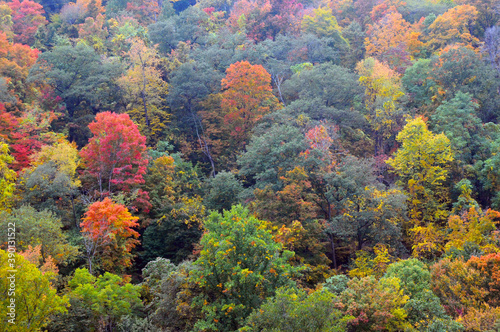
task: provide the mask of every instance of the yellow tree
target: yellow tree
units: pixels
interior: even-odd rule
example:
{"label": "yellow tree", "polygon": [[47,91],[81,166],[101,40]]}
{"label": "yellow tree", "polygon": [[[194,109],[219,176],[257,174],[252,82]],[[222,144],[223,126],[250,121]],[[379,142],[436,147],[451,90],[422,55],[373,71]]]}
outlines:
{"label": "yellow tree", "polygon": [[411,237],[413,256],[418,257],[424,257],[428,258],[440,256],[444,250],[445,236],[445,232],[444,228],[434,223],[429,223],[428,225],[420,226],[416,226],[409,230],[410,236]]}
{"label": "yellow tree", "polygon": [[494,253],[499,251],[497,235],[498,237],[497,225],[500,224],[500,212],[489,209],[485,212],[479,211],[474,207],[471,208],[461,216],[455,215],[451,216],[448,221],[448,231],[446,237],[447,242],[444,249],[456,248],[454,249],[463,250],[466,244],[476,244],[484,254]]}
{"label": "yellow tree", "polygon": [[86,18],[84,23],[80,25],[79,33],[80,42],[92,47],[100,54],[105,54],[107,50],[105,46],[105,41],[109,34],[108,30],[105,26],[105,16],[99,13],[95,18],[90,16]]}
{"label": "yellow tree", "polygon": [[12,18],[12,10],[7,3],[2,1],[1,3],[0,1],[0,31],[4,32],[9,40],[12,40],[13,36],[13,32],[12,29],[13,25]]}
{"label": "yellow tree", "polygon": [[135,37],[132,41],[131,47],[127,55],[130,59],[131,65],[126,74],[118,80],[119,85],[124,89],[128,98],[127,112],[138,126],[141,132],[146,135],[151,142],[158,141],[169,117],[165,103],[165,97],[168,92],[168,85],[162,78],[162,74],[159,68],[160,60],[158,56],[157,51],[154,47],[147,47],[142,40]]}
{"label": "yellow tree", "polygon": [[356,69],[360,76],[360,84],[366,88],[365,92],[366,98],[365,104],[367,111],[367,119],[375,133],[376,143],[376,154],[384,152],[383,141],[397,133],[401,126],[402,118],[401,111],[398,106],[398,99],[404,95],[402,90],[400,75],[386,65],[373,58],[368,58],[358,63]]}
{"label": "yellow tree", "polygon": [[379,279],[386,273],[388,267],[391,263],[395,261],[395,257],[391,256],[389,252],[390,247],[386,245],[378,243],[380,244],[375,245],[373,249],[375,257],[371,258],[367,252],[368,251],[361,250],[356,253],[356,258],[353,263],[353,268],[348,272],[349,276],[361,278],[373,275],[374,276]]}
{"label": "yellow tree", "polygon": [[434,51],[442,49],[448,45],[457,44],[465,46],[476,50],[480,45],[480,40],[471,34],[471,29],[478,16],[478,11],[474,6],[466,5],[460,5],[450,9],[443,14],[437,17],[433,23],[428,27],[427,46]]}
{"label": "yellow tree", "polygon": [[26,168],[23,174],[23,180],[19,182],[22,184],[21,188],[25,188],[22,197],[24,203],[28,203],[37,209],[42,210],[47,208],[52,209],[56,207],[57,214],[61,217],[64,222],[69,221],[72,214],[73,222],[77,222],[77,214],[75,208],[75,198],[79,196],[76,189],[82,185],[77,175],[76,170],[79,164],[79,154],[75,143],[71,143],[66,140],[61,138],[55,144],[42,146],[41,151],[33,156],[30,168]]}
{"label": "yellow tree", "polygon": [[[445,185],[447,179],[449,166],[453,158],[449,139],[443,134],[434,134],[430,131],[422,118],[408,119],[406,125],[396,138],[401,146],[392,158],[385,161],[393,168],[393,172],[399,175],[399,183],[407,191],[410,222],[410,232],[413,236],[414,246],[414,253],[420,255],[433,255],[442,248],[435,247],[442,239],[440,233],[440,226],[444,226],[448,213],[447,209],[449,203],[448,190]],[[428,238],[432,235],[432,241]]]}
{"label": "yellow tree", "polygon": [[314,9],[312,15],[305,15],[301,23],[303,32],[312,33],[320,37],[324,37],[333,38],[337,43],[341,44],[348,45],[348,41],[343,37],[342,38],[341,30],[335,17],[332,13],[332,9],[328,8],[323,8],[319,7],[321,8]]}
{"label": "yellow tree", "polygon": [[[51,284],[51,280],[55,277],[54,273],[48,271],[44,273],[22,256],[18,254],[0,250],[0,292],[3,296],[0,299],[0,304],[4,310],[4,316],[0,323],[0,331],[25,332],[30,332],[39,331],[50,322],[50,317],[55,314],[66,312],[69,305],[68,300],[66,296],[61,297],[57,295],[57,291]],[[15,324],[9,322],[10,318]],[[11,286],[14,282],[15,286]]]}
{"label": "yellow tree", "polygon": [[[175,219],[184,221],[185,225],[201,227],[205,213],[205,207],[200,196],[196,194],[190,196],[190,193],[198,188],[198,184],[194,181],[192,177],[197,177],[196,170],[186,170],[176,164],[172,156],[164,155],[154,160],[150,168],[148,176],[155,187],[148,187],[153,197],[157,197],[161,205],[164,209],[170,207],[169,215]],[[164,214],[161,218],[167,218]]]}
{"label": "yellow tree", "polygon": [[8,210],[10,206],[10,198],[12,197],[15,186],[16,174],[14,171],[8,168],[8,164],[13,162],[14,158],[9,154],[9,148],[7,144],[0,142],[0,211],[4,210]]}
{"label": "yellow tree", "polygon": [[75,142],[71,143],[65,139],[61,139],[61,140],[52,145],[46,145],[42,147],[40,152],[36,154],[31,168],[35,168],[40,165],[48,163],[52,163],[56,167],[58,172],[67,176],[70,180],[72,186],[79,187],[81,183],[77,177],[76,170],[79,164],[79,153]]}

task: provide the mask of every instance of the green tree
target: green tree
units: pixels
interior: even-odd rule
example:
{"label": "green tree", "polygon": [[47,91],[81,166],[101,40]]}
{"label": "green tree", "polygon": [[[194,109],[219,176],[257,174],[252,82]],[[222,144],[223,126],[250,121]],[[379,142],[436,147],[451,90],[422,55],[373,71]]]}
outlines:
{"label": "green tree", "polygon": [[206,181],[206,193],[204,197],[204,203],[207,208],[221,212],[224,210],[230,210],[232,206],[237,204],[239,195],[243,190],[243,187],[240,181],[235,177],[234,173],[224,171],[219,173],[213,178],[211,178]]}
{"label": "green tree", "polygon": [[397,331],[404,330],[409,325],[406,320],[407,314],[403,307],[408,300],[408,296],[404,295],[397,278],[383,278],[379,281],[373,276],[362,278],[353,278],[348,282],[348,286],[337,298],[337,308],[339,308],[343,315],[352,316],[348,323],[348,330],[363,331]]}
{"label": "green tree", "polygon": [[500,96],[497,92],[497,85],[496,71],[492,70],[490,64],[484,61],[473,51],[464,47],[448,47],[439,54],[428,59],[419,60],[405,72],[402,82],[410,98],[411,106],[417,108],[419,114],[432,114],[444,100],[450,100],[456,96],[459,91],[470,94],[478,104],[477,115],[483,122],[496,121],[500,102]]}
{"label": "green tree", "polygon": [[373,160],[357,158],[350,156],[342,156],[338,151],[333,159],[328,158],[317,149],[312,149],[304,162],[303,172],[289,172],[291,182],[298,185],[302,182],[303,195],[317,207],[317,219],[325,220],[326,232],[329,238],[332,252],[332,259],[336,268],[336,243],[344,241],[351,250],[360,249],[367,245],[372,247],[378,243],[389,244],[394,247],[399,247],[401,224],[405,219],[406,209],[404,202],[405,196],[398,190],[393,188],[385,189],[376,179]]}
{"label": "green tree", "polygon": [[381,190],[373,186],[361,187],[358,185],[361,181],[355,184],[350,183],[349,170],[353,170],[352,163],[340,171],[344,174],[338,177],[334,177],[330,182],[332,184],[328,193],[334,197],[342,198],[337,204],[337,208],[341,208],[344,213],[340,213],[332,218],[330,222],[330,230],[335,234],[346,241],[356,245],[356,250],[361,250],[365,244],[390,243],[397,245],[400,238],[401,224],[405,220],[406,210],[405,202],[406,196],[398,189]]}
{"label": "green tree", "polygon": [[324,8],[320,7],[321,8],[313,9],[313,16],[305,15],[301,23],[303,32],[309,33],[313,33],[319,37],[324,37],[331,38],[337,43],[347,48],[349,45],[348,41],[342,36],[341,28],[339,26],[335,17],[332,13],[332,11],[329,7]]}
{"label": "green tree", "polygon": [[148,27],[148,31],[151,39],[155,44],[159,44],[159,50],[167,53],[176,48],[180,41],[191,41],[200,45],[206,44],[208,32],[199,23],[208,19],[209,15],[198,6],[190,6],[185,10],[181,11],[178,15],[173,15],[163,20],[159,20]]}
{"label": "green tree", "polygon": [[483,124],[476,114],[476,109],[480,106],[473,101],[472,95],[458,91],[454,98],[448,101],[444,101],[436,110],[432,115],[430,124],[433,131],[439,133],[444,133],[451,143],[452,149],[456,157],[461,163],[468,164],[472,164],[475,156],[481,152],[483,140],[481,136],[483,129]]}
{"label": "green tree", "polygon": [[352,21],[348,26],[343,29],[343,35],[349,43],[350,47],[347,53],[344,54],[342,64],[349,68],[354,68],[356,63],[360,61],[364,58],[365,50],[365,46],[364,41],[366,37],[366,31],[364,31],[361,25],[356,21]]}
{"label": "green tree", "polygon": [[23,194],[23,203],[30,204],[38,210],[42,210],[47,209],[60,216],[66,226],[70,225],[69,221],[73,220],[73,225],[77,224],[75,201],[75,197],[78,193],[77,189],[80,185],[80,181],[77,177],[76,170],[79,164],[79,160],[78,151],[75,144],[64,140],[50,146],[48,145],[42,147],[41,151],[35,155],[32,167],[26,170],[23,176],[22,184],[25,190]]}
{"label": "green tree", "polygon": [[239,331],[260,331],[264,332],[277,331],[327,332],[335,332],[346,331],[346,324],[349,320],[350,316],[342,317],[339,310],[335,306],[335,295],[326,289],[318,290],[309,295],[304,290],[288,289],[277,289],[276,295],[270,298],[250,315],[245,326]]}
{"label": "green tree", "polygon": [[200,331],[232,331],[242,326],[246,317],[268,297],[273,295],[278,287],[291,284],[291,277],[295,270],[286,261],[295,254],[289,251],[282,251],[282,245],[275,241],[265,222],[259,220],[251,215],[247,209],[239,205],[221,215],[215,211],[209,216],[204,225],[206,231],[200,242],[201,249],[200,256],[194,263],[198,268],[190,273],[191,280],[199,286],[202,293],[194,299],[193,306],[200,308],[205,317],[196,323],[195,330]]}
{"label": "green tree", "polygon": [[489,138],[486,135],[487,141],[485,145],[487,148],[487,156],[485,159],[477,161],[474,167],[478,172],[480,182],[485,192],[485,199],[486,204],[491,203],[492,207],[496,209],[500,209],[500,175],[498,165],[500,165],[500,155],[498,152],[500,149],[500,138],[498,135],[498,126],[492,125],[493,131]]}
{"label": "green tree", "polygon": [[430,72],[431,74],[432,63],[431,59],[420,59],[407,69],[401,79],[401,82],[408,98],[407,107],[411,109],[419,109],[420,112],[425,114],[429,109],[435,110],[437,101],[436,98],[433,98],[435,91],[437,88],[437,83],[435,79],[431,79]]}
{"label": "green tree", "polygon": [[85,329],[92,328],[96,330],[104,329],[112,331],[118,321],[124,316],[132,314],[136,310],[142,307],[142,303],[140,299],[140,286],[130,284],[118,276],[107,272],[103,275],[96,277],[91,275],[88,270],[78,268],[73,277],[68,284],[70,291],[68,296],[71,298],[75,308],[72,308],[69,313],[82,307],[86,308],[90,308],[90,319],[91,325],[83,327]]}
{"label": "green tree", "polygon": [[500,27],[496,26],[493,26],[486,29],[485,34],[485,47],[489,55],[490,63],[493,68],[497,70],[500,75]]}
{"label": "green tree", "polygon": [[309,108],[311,112],[302,111],[312,119],[319,119],[329,118],[340,125],[348,125],[352,126],[354,121],[351,120],[355,115],[348,113],[357,113],[352,109],[361,104],[363,89],[360,85],[358,75],[345,68],[329,63],[323,63],[310,68],[304,69],[296,73],[288,80],[283,83],[283,91],[284,97],[289,103],[292,108],[293,104],[307,101],[315,106]]}
{"label": "green tree", "polygon": [[149,170],[145,178],[145,189],[148,190],[152,207],[147,217],[155,222],[151,222],[144,232],[142,244],[144,250],[141,254],[146,261],[153,260],[157,257],[163,257],[178,263],[186,259],[193,251],[193,245],[198,242],[202,232],[201,227],[206,211],[201,195],[201,173],[199,169],[193,166],[191,162],[183,160],[181,154],[177,153],[169,155],[165,150],[169,148],[162,141],[155,150],[149,152],[154,161],[149,165]]}
{"label": "green tree", "polygon": [[472,197],[473,189],[474,188],[471,182],[467,179],[463,179],[456,183],[454,189],[460,193],[458,197],[456,202],[453,203],[453,208],[451,212],[453,214],[460,214],[465,211],[469,210],[472,207],[479,210],[479,205],[477,201]]}
{"label": "green tree", "polygon": [[284,185],[280,177],[285,175],[286,171],[292,170],[297,164],[300,152],[304,151],[306,147],[305,140],[299,129],[290,125],[275,125],[262,135],[254,135],[246,148],[246,152],[237,159],[240,166],[240,174],[246,177],[251,184],[256,184],[256,187],[263,188],[267,185],[271,185],[275,189],[279,189]]}
{"label": "green tree", "polygon": [[[66,296],[61,297],[57,295],[56,289],[51,285],[51,281],[55,276],[49,272],[43,273],[33,264],[29,262],[22,256],[9,251],[0,250],[0,294],[2,294],[0,303],[4,311],[4,316],[0,322],[0,328],[2,331],[23,332],[39,331],[49,323],[51,315],[59,313],[67,312],[68,300]],[[8,315],[12,310],[8,307],[14,305],[14,315]],[[15,324],[12,324],[7,321],[12,318]],[[15,284],[14,288],[10,285]],[[15,279],[11,278],[13,274]],[[15,302],[11,301],[15,298]]]}
{"label": "green tree", "polygon": [[16,227],[16,239],[17,249],[21,251],[28,249],[28,246],[36,247],[38,245],[42,245],[41,252],[42,257],[45,261],[50,255],[56,263],[61,264],[69,262],[78,256],[78,248],[68,243],[67,235],[62,230],[63,225],[60,219],[50,211],[44,210],[39,212],[29,205],[24,205],[19,208],[15,209],[10,212],[0,212],[0,234],[3,240],[7,238],[8,223],[14,223]]}
{"label": "green tree", "polygon": [[55,47],[52,51],[46,52],[40,55],[35,65],[31,68],[28,80],[43,83],[47,82],[54,86],[56,93],[65,101],[68,118],[67,128],[69,132],[69,139],[83,145],[84,141],[89,135],[86,126],[92,119],[91,115],[104,110],[116,110],[117,104],[120,100],[120,94],[115,81],[122,73],[121,64],[113,59],[104,59],[91,47],[80,43],[76,46],[63,46]]}
{"label": "green tree", "polygon": [[198,318],[195,311],[190,308],[187,301],[197,294],[194,285],[188,282],[189,274],[195,267],[191,261],[185,261],[176,266],[167,259],[159,257],[153,261],[149,262],[142,271],[142,275],[144,279],[142,285],[143,289],[143,293],[147,303],[146,308],[149,313],[149,320],[155,326],[163,330],[186,331],[191,329]]}
{"label": "green tree", "polygon": [[431,274],[427,266],[422,262],[416,259],[409,259],[390,264],[383,278],[398,278],[402,289],[405,295],[410,299],[405,303],[404,308],[408,315],[407,318],[414,328],[420,331],[432,331],[432,327],[445,321],[450,330],[459,331],[460,324],[453,322],[449,316],[447,316],[438,297],[431,291]]}
{"label": "green tree", "polygon": [[324,288],[333,293],[337,295],[343,292],[347,287],[349,280],[350,280],[348,276],[341,274],[337,275],[335,275],[327,279],[323,285]]}
{"label": "green tree", "polygon": [[[204,159],[209,162],[212,170],[212,175],[215,175],[215,163],[217,158],[213,155],[212,146],[208,139],[207,129],[198,112],[201,106],[200,102],[216,87],[222,78],[222,74],[208,67],[205,63],[190,61],[179,66],[172,74],[169,97],[168,97],[170,104],[176,115],[177,121],[177,126],[188,135],[188,140],[193,142],[193,152],[200,152],[204,155]],[[221,126],[217,126],[217,131],[222,130]],[[195,156],[189,156],[191,160]]]}

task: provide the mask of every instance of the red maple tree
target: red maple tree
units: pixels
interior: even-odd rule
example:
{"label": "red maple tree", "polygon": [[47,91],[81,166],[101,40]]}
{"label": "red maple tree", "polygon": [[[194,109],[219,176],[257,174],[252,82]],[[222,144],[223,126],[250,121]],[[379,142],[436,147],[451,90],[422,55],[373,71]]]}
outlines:
{"label": "red maple tree", "polygon": [[18,0],[14,0],[8,4],[14,14],[12,18],[13,23],[14,41],[25,44],[32,45],[35,41],[34,37],[39,26],[48,23],[43,14],[45,13],[42,5],[30,0],[25,0],[21,2]]}
{"label": "red maple tree", "polygon": [[146,172],[148,161],[146,158],[146,137],[141,135],[136,124],[133,123],[128,114],[118,114],[110,112],[105,112],[97,114],[95,121],[88,125],[94,135],[80,153],[88,174],[97,180],[101,197],[107,194],[111,194],[114,190],[118,190],[128,192],[134,187],[144,182],[143,176]]}

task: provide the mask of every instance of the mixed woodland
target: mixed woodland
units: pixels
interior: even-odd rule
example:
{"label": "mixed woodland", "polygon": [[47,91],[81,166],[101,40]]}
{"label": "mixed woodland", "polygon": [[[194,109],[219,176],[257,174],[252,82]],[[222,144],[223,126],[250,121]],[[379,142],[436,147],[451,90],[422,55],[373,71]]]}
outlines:
{"label": "mixed woodland", "polygon": [[[128,332],[193,331],[302,331],[306,332],[363,331],[500,331],[500,2],[494,0],[144,0],[0,0],[0,275],[1,331],[124,331]],[[10,259],[15,259],[15,325],[3,314],[9,304]]]}

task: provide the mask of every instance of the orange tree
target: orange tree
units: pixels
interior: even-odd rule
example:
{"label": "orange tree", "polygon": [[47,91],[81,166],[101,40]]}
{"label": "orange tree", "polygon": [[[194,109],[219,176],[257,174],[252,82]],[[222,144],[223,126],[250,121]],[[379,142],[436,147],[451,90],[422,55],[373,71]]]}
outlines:
{"label": "orange tree", "polygon": [[14,43],[10,42],[7,34],[1,31],[0,32],[0,78],[3,78],[7,91],[3,90],[2,102],[9,103],[16,105],[22,100],[30,99],[34,98],[35,94],[32,84],[29,84],[27,79],[28,77],[30,68],[34,65],[37,60],[39,52],[37,49],[31,49],[29,46],[18,43]]}
{"label": "orange tree", "polygon": [[[476,36],[481,35],[488,28],[500,24],[500,10],[498,10],[498,5],[498,1],[494,0],[456,0],[454,4],[463,5],[469,5],[474,7],[478,10],[478,15],[476,21],[474,22],[475,28]],[[495,11],[495,6],[497,6],[497,8]]]}
{"label": "orange tree", "polygon": [[436,263],[431,268],[431,273],[432,287],[434,292],[440,299],[445,309],[451,316],[456,317],[476,313],[478,321],[483,319],[479,313],[487,311],[493,312],[499,310],[500,306],[500,253],[492,253],[478,257],[473,256],[466,262],[462,259],[452,260],[448,258],[443,259]]}
{"label": "orange tree", "polygon": [[391,69],[395,70],[399,73],[403,73],[406,68],[411,64],[410,58],[412,51],[416,53],[421,45],[418,41],[419,32],[397,12],[391,12],[384,16],[382,19],[370,26],[367,32],[368,36],[365,40],[366,49],[368,55],[376,57],[380,61],[388,63]]}
{"label": "orange tree", "polygon": [[94,260],[96,256],[100,256],[101,268],[107,271],[120,270],[131,265],[131,260],[132,256],[129,252],[140,242],[136,239],[140,236],[133,228],[137,226],[138,217],[133,217],[125,206],[115,203],[107,197],[102,201],[96,202],[91,205],[85,215],[81,224],[81,232],[83,233],[87,259],[90,273],[92,273],[94,268]]}
{"label": "orange tree", "polygon": [[460,5],[450,9],[443,14],[437,17],[435,21],[427,28],[428,32],[426,37],[427,41],[427,46],[434,51],[445,48],[447,45],[451,45],[457,43],[463,46],[474,49],[480,47],[480,40],[471,34],[473,22],[477,21],[478,11],[474,6],[466,5]]}
{"label": "orange tree", "polygon": [[484,295],[483,299],[489,306],[500,307],[500,254],[498,251],[497,253],[493,253],[479,257],[474,256],[466,263],[469,267],[479,272],[481,276],[481,288]]}
{"label": "orange tree", "polygon": [[271,75],[260,65],[252,65],[246,61],[233,63],[226,71],[226,77],[221,82],[223,90],[221,104],[222,112],[225,114],[224,121],[231,133],[232,139],[236,146],[240,147],[249,137],[249,133],[257,121],[261,119],[263,115],[267,114],[278,107],[279,103],[276,97],[272,94],[271,81]]}
{"label": "orange tree", "polygon": [[403,307],[408,300],[408,296],[404,295],[398,278],[383,278],[378,280],[373,276],[351,279],[347,284],[347,288],[339,294],[335,301],[335,305],[348,320],[347,324],[348,328],[347,331],[400,331],[410,327],[410,324],[406,321],[407,314]]}
{"label": "orange tree", "polygon": [[471,206],[468,211],[464,211],[459,215],[450,216],[448,220],[446,240],[445,248],[447,253],[456,256],[462,256],[469,258],[472,251],[486,254],[498,252],[500,243],[498,236],[497,225],[500,224],[500,212],[489,209],[485,211],[481,211],[478,207]]}

